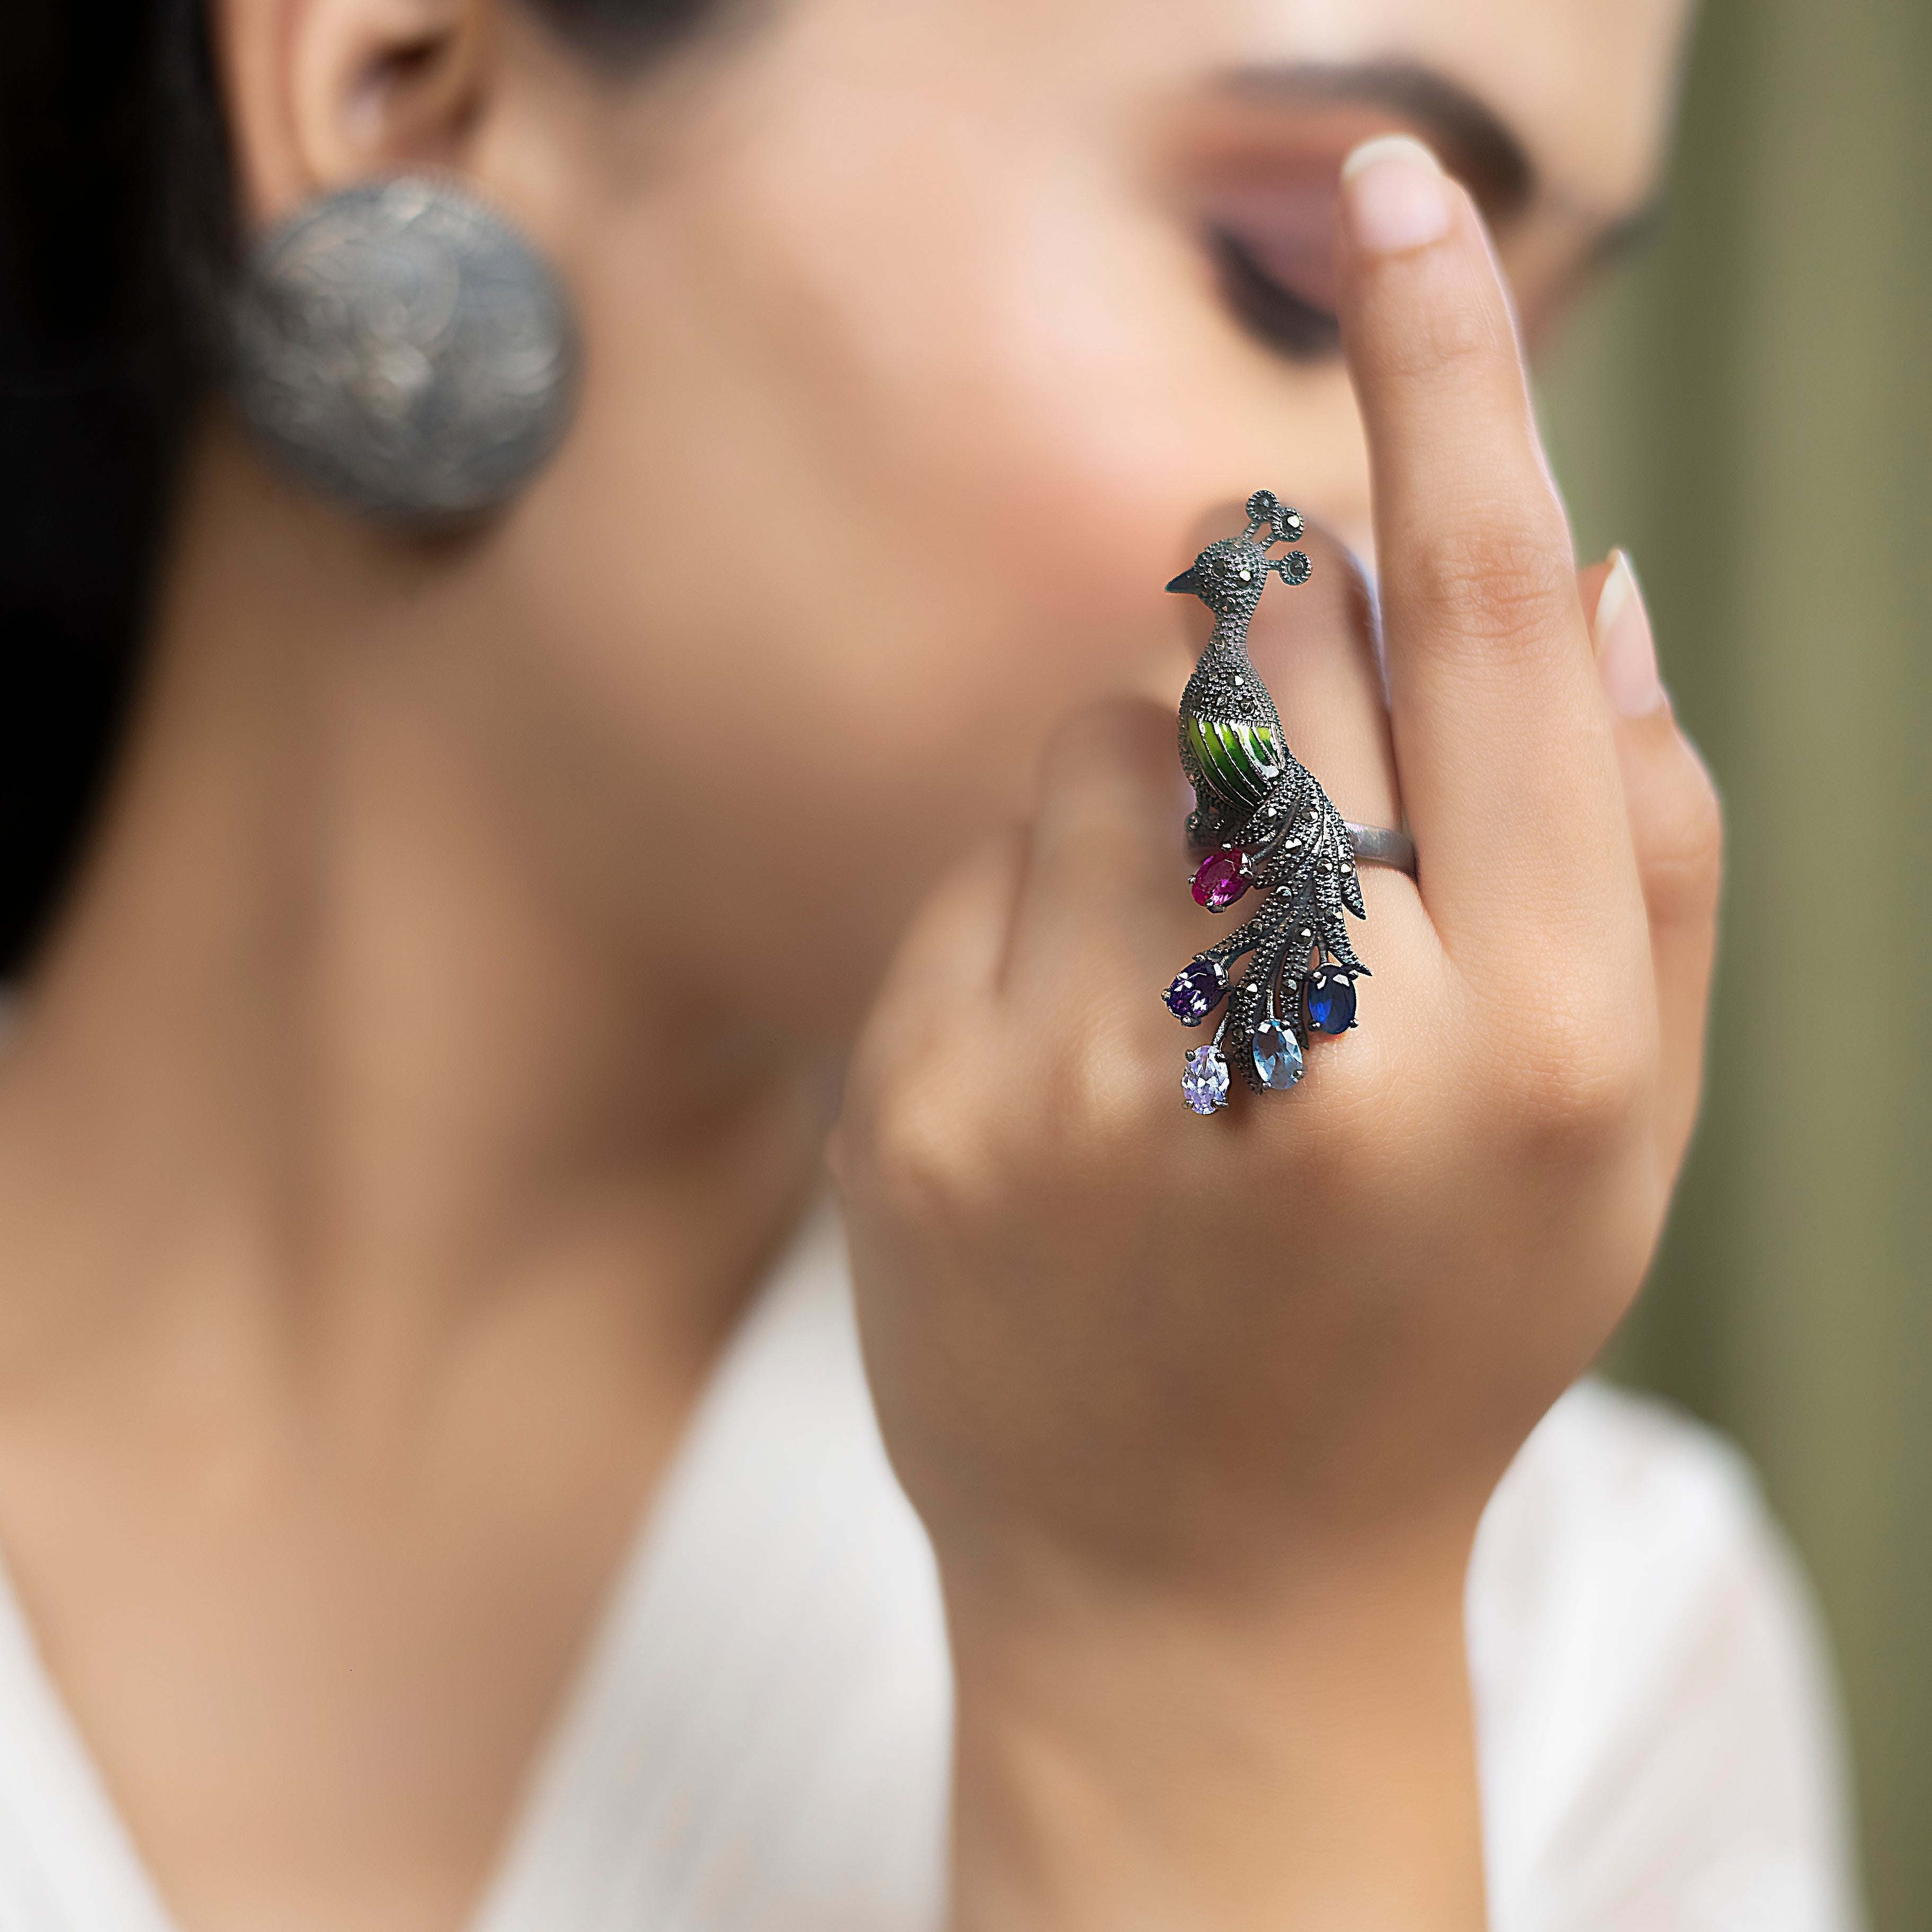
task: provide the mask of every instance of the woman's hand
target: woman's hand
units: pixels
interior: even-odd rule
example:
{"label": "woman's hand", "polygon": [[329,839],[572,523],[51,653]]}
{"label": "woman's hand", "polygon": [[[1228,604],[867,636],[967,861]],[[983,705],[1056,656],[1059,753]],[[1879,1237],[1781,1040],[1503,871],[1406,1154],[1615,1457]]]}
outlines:
{"label": "woman's hand", "polygon": [[939,893],[906,940],[856,1058],[839,1148],[868,1364],[893,1460],[938,1550],[962,1678],[958,1917],[962,1923],[1478,1926],[1482,1910],[1460,1592],[1479,1512],[1529,1429],[1598,1349],[1640,1283],[1694,1113],[1718,859],[1716,812],[1703,771],[1662,707],[1625,717],[1646,699],[1641,604],[1618,591],[1611,675],[1599,671],[1590,626],[1602,573],[1579,577],[1536,439],[1507,301],[1468,198],[1400,154],[1360,170],[1343,190],[1344,334],[1372,452],[1389,697],[1387,714],[1337,554],[1318,549],[1312,585],[1265,598],[1251,646],[1300,754],[1348,817],[1413,829],[1420,877],[1369,872],[1359,1030],[1315,1046],[1301,1086],[1198,1119],[1178,1096],[1183,1034],[1158,994],[1212,929],[1184,907],[1172,716],[1126,706],[1081,720],[1052,748],[1034,824],[987,848]]}

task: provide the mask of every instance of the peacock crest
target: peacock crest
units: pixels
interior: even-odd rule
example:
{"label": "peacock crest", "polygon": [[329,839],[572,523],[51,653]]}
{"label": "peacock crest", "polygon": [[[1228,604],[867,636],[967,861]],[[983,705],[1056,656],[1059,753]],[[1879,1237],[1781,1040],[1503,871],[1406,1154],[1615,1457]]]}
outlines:
{"label": "peacock crest", "polygon": [[1188,1054],[1183,1094],[1198,1113],[1226,1105],[1232,1069],[1257,1092],[1288,1089],[1302,1078],[1312,1029],[1338,1034],[1354,1024],[1354,980],[1368,971],[1351,948],[1344,916],[1366,916],[1350,833],[1322,786],[1289,752],[1272,697],[1249,658],[1246,634],[1270,576],[1298,586],[1312,574],[1309,557],[1298,548],[1270,556],[1274,546],[1300,538],[1304,520],[1264,489],[1250,497],[1244,533],[1210,544],[1166,588],[1198,597],[1216,615],[1214,633],[1186,686],[1178,714],[1180,756],[1197,801],[1187,822],[1190,848],[1203,854],[1192,886],[1198,902],[1222,910],[1255,890],[1264,896],[1248,921],[1184,968],[1166,992],[1166,1004],[1185,1024],[1197,1027],[1226,1000],[1213,1042]]}

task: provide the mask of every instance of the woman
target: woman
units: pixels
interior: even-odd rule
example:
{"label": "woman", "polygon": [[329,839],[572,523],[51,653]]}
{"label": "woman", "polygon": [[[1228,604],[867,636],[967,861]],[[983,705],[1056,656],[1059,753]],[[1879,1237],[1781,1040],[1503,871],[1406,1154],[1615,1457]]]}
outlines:
{"label": "woman", "polygon": [[[28,978],[0,1088],[0,1535],[10,1580],[0,1754],[0,1919],[11,1928],[456,1928],[1047,1926],[1837,1927],[1850,1923],[1810,1638],[1774,1538],[1725,1453],[1677,1422],[1575,1381],[1638,1288],[1694,1117],[1717,879],[1716,808],[1665,701],[1629,567],[1576,571],[1534,436],[1498,260],[1534,341],[1652,192],[1682,20],[1674,0],[1225,9],[864,0],[213,0],[175,21],[166,170],[196,219],[175,231],[171,327],[200,329],[128,738],[83,864]],[[426,527],[313,488],[242,428],[222,326],[252,286],[226,244],[394,176],[484,196],[568,297],[583,373],[567,432],[488,515]],[[1305,1083],[1201,1120],[1176,1103],[1177,1036],[1154,994],[1216,931],[1184,895],[1172,706],[1205,629],[1159,588],[1264,482],[1308,512],[1313,580],[1263,599],[1250,641],[1297,752],[1352,820],[1414,832],[1420,874],[1366,876],[1360,1027],[1311,1047]],[[832,1159],[888,1474],[859,1368],[838,1226],[810,1204],[833,1120]],[[1348,561],[1377,570],[1388,699]]]}

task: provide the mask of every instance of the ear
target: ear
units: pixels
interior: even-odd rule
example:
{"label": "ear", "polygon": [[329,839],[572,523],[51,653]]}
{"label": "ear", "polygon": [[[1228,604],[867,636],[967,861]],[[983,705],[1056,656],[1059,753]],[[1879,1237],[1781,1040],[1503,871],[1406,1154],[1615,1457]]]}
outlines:
{"label": "ear", "polygon": [[313,196],[360,178],[418,164],[460,165],[466,139],[482,112],[490,76],[494,0],[212,0],[220,66],[226,83],[242,212],[248,226],[272,223]]}

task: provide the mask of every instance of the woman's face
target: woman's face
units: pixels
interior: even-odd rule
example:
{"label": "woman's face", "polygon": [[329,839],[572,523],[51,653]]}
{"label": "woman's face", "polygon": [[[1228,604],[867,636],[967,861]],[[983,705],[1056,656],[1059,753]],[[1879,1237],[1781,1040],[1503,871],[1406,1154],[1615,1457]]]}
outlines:
{"label": "woman's face", "polygon": [[506,28],[506,104],[475,164],[550,252],[579,305],[587,371],[580,416],[562,454],[497,532],[458,568],[467,664],[506,765],[530,776],[565,872],[737,1006],[844,1025],[911,902],[972,832],[1023,810],[1042,740],[1075,707],[1124,688],[1174,693],[1192,657],[1162,583],[1188,554],[1203,510],[1266,484],[1361,547],[1370,534],[1367,465],[1331,312],[1329,211],[1341,159],[1358,140],[1396,128],[1420,133],[1484,199],[1534,340],[1654,192],[1684,5],[1667,0],[790,0],[736,36],[622,85],[514,17]]}

